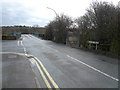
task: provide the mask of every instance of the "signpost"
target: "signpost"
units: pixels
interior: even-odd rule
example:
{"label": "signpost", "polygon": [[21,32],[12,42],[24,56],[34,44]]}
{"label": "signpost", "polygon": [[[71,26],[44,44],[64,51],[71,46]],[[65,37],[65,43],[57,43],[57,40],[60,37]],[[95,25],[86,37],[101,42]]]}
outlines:
{"label": "signpost", "polygon": [[99,42],[92,41],[88,41],[89,45],[89,48],[91,48],[91,44],[95,44],[96,48],[95,48],[97,51],[97,44],[98,46]]}

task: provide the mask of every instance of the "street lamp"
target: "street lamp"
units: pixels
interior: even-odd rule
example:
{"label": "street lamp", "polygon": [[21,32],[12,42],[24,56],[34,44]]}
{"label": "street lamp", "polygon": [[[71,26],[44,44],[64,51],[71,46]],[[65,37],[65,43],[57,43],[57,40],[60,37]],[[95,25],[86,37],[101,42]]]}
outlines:
{"label": "street lamp", "polygon": [[60,17],[59,16],[54,9],[47,7],[49,9],[53,11],[56,15],[56,17]]}
{"label": "street lamp", "polygon": [[[56,18],[59,18],[59,16],[54,9],[47,7],[47,8],[51,10],[56,14]],[[54,40],[55,42],[56,38],[54,35]]]}

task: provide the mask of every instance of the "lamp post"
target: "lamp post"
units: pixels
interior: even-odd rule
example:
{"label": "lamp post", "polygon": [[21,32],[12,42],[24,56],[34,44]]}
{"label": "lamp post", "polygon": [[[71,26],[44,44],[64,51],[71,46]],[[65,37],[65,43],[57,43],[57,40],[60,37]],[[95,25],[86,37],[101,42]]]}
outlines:
{"label": "lamp post", "polygon": [[[51,10],[56,14],[56,18],[59,18],[59,16],[54,9],[47,7],[47,8]],[[56,38],[54,35],[54,40],[55,42]]]}
{"label": "lamp post", "polygon": [[54,9],[47,7],[49,9],[53,11],[56,15],[56,17],[60,17],[59,16]]}

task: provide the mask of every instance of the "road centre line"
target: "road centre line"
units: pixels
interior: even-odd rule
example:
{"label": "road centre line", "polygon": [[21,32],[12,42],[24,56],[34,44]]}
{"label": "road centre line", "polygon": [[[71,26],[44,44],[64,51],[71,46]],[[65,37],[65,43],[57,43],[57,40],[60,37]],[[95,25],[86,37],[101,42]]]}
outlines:
{"label": "road centre line", "polygon": [[[84,65],[100,73],[114,80],[119,81],[119,79],[115,78],[114,77],[103,72],[95,68],[94,67],[87,64],[79,60],[72,57],[68,55],[67,56],[67,57],[71,57],[70,58],[75,60]],[[56,51],[56,52],[60,52],[59,51],[53,48],[49,47],[50,48]]]}
{"label": "road centre line", "polygon": [[21,45],[24,46],[22,41],[21,40]]}
{"label": "road centre line", "polygon": [[85,63],[75,58],[68,55],[66,56],[84,65],[100,73],[106,76],[107,77],[108,77],[116,81],[119,81],[119,79],[115,78],[114,77],[107,74],[103,72],[98,69],[96,69],[96,68]]}
{"label": "road centre line", "polygon": [[49,46],[46,46],[46,47],[55,51],[55,52],[59,52],[59,51]]}
{"label": "road centre line", "polygon": [[[96,68],[85,63],[79,60],[68,55],[66,56],[68,57],[75,60],[76,61],[92,69],[106,76],[107,77],[108,77],[116,81],[118,81],[120,80],[116,78],[101,71],[102,70],[96,69]],[[57,52],[59,51],[53,48],[49,47],[48,48],[55,50]]]}
{"label": "road centre line", "polygon": [[[56,52],[60,52],[58,50],[53,48],[49,46],[44,46],[47,48],[54,50]],[[41,40],[40,39],[32,35],[29,36],[31,36],[35,39]],[[40,44],[41,44],[41,43],[40,42]]]}
{"label": "road centre line", "polygon": [[26,53],[27,55],[26,48],[23,47],[25,55]]}
{"label": "road centre line", "polygon": [[27,54],[27,52],[25,46],[23,45],[23,41],[22,40],[20,41],[22,46],[23,46],[23,49],[26,56]]}
{"label": "road centre line", "polygon": [[[108,77],[116,81],[119,81],[119,79],[115,78],[112,76],[105,73],[100,70],[95,68],[95,67],[89,65],[75,58],[68,55],[66,56],[68,57],[75,60],[76,61],[92,69],[106,76],[107,77]],[[59,52],[55,49],[50,47],[48,47],[56,51],[57,52]],[[31,36],[33,37],[32,34]],[[38,59],[38,61],[39,61],[39,60]]]}
{"label": "road centre line", "polygon": [[22,41],[18,40],[17,43],[17,44],[19,47],[21,43],[22,47],[23,45]]}
{"label": "road centre line", "polygon": [[17,45],[19,46],[19,41],[17,41]]}
{"label": "road centre line", "polygon": [[25,55],[27,54],[26,49],[21,41],[21,44],[23,47]]}

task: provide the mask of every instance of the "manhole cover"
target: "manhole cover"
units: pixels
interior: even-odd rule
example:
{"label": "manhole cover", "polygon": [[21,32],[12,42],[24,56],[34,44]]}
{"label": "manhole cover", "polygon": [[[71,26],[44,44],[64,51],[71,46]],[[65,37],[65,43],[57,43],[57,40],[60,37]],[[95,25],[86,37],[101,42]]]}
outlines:
{"label": "manhole cover", "polygon": [[17,55],[9,55],[8,58],[12,59],[17,58]]}

